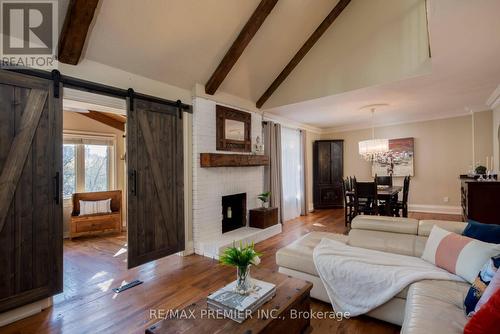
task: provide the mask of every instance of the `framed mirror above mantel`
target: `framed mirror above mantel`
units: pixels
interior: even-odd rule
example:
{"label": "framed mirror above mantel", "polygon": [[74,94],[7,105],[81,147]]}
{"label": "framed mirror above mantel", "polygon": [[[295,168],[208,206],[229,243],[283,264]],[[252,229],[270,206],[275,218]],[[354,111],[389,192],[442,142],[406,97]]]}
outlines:
{"label": "framed mirror above mantel", "polygon": [[216,149],[219,151],[244,152],[251,152],[251,114],[243,111],[220,105],[216,105]]}

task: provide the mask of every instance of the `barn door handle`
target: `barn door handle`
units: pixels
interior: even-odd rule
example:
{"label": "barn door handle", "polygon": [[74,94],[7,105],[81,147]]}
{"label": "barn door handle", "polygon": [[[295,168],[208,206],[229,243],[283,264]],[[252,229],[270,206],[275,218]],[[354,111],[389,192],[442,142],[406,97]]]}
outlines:
{"label": "barn door handle", "polygon": [[59,195],[60,189],[60,173],[56,171],[56,175],[54,177],[54,191],[53,198],[56,204],[59,204],[60,202],[60,193]]}
{"label": "barn door handle", "polygon": [[129,172],[130,182],[130,190],[132,195],[136,196],[137,194],[137,171],[135,170],[133,170]]}

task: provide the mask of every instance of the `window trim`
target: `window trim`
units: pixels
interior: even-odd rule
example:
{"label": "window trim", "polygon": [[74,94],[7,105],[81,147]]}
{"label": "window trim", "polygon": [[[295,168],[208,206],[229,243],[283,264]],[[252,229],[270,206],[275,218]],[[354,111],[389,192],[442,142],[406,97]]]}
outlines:
{"label": "window trim", "polygon": [[[108,185],[109,190],[115,190],[117,183],[117,161],[118,157],[116,135],[111,133],[104,133],[83,131],[71,130],[63,130],[63,144],[71,144],[70,140],[93,140],[91,139],[97,140],[110,141],[112,144],[108,146],[109,154],[108,177],[109,187]],[[85,173],[79,171],[85,171],[85,153],[84,144],[76,144],[76,192],[85,192]],[[71,200],[71,197],[67,197],[63,200]]]}

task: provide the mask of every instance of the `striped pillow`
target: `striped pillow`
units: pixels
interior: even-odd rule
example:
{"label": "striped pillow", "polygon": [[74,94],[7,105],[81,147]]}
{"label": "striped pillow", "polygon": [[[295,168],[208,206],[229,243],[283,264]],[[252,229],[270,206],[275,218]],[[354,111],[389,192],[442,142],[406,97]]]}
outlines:
{"label": "striped pillow", "polygon": [[84,201],[80,200],[79,202],[80,206],[80,216],[87,215],[102,213],[111,213],[111,199],[105,199],[107,200],[91,201]]}
{"label": "striped pillow", "polygon": [[500,245],[488,243],[463,236],[447,231],[435,225],[431,231],[423,252],[422,259],[461,277],[472,284],[484,264],[492,257],[500,254]]}

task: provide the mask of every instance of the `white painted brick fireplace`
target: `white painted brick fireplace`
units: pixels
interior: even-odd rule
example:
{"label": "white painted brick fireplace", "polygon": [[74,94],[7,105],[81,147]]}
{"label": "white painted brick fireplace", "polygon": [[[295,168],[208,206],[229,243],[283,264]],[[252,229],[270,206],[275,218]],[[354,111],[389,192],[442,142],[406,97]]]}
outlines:
{"label": "white painted brick fireplace", "polygon": [[[260,204],[256,196],[263,191],[264,167],[232,167],[200,168],[200,153],[212,153],[216,152],[225,153],[216,150],[216,102],[196,96],[193,102],[193,237],[195,253],[213,258],[217,258],[221,250],[235,242],[259,242],[281,232],[281,223],[266,229],[260,229],[244,227],[222,234],[222,196],[240,193],[247,193],[247,209],[257,208]],[[253,145],[257,136],[262,136],[262,116],[252,112],[251,136]],[[248,211],[247,213],[247,226],[248,224]]]}

